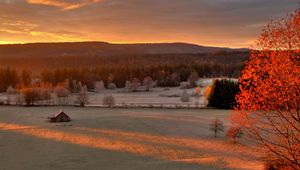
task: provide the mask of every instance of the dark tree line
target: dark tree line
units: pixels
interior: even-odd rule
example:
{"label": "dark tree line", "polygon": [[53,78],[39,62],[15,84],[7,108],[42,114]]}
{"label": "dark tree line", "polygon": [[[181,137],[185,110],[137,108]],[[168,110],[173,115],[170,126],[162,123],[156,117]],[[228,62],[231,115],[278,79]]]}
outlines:
{"label": "dark tree line", "polygon": [[130,67],[138,65],[146,67],[161,65],[167,65],[169,66],[182,64],[185,65],[208,65],[212,64],[235,65],[242,65],[245,60],[249,58],[249,52],[225,52],[212,53],[192,54],[155,54],[125,55],[103,56],[96,56],[92,55],[86,56],[46,56],[32,56],[30,55],[14,57],[8,57],[0,56],[0,67],[9,67],[16,70],[21,71],[24,69],[30,69],[33,73],[38,73],[47,68],[49,69],[64,68],[83,68],[106,67],[117,66],[115,67],[126,66]]}
{"label": "dark tree line", "polygon": [[178,86],[181,81],[187,81],[192,72],[197,72],[200,77],[218,77],[222,76],[229,77],[238,77],[242,70],[244,61],[248,58],[248,52],[217,52],[219,53],[195,54],[157,54],[139,55],[107,56],[100,57],[96,56],[74,57],[69,56],[51,57],[33,57],[1,58],[0,64],[6,68],[0,69],[0,91],[3,92],[10,86],[14,87],[18,86],[27,86],[37,80],[55,85],[68,80],[70,85],[74,81],[80,82],[89,89],[93,89],[95,82],[102,80],[106,86],[110,83],[114,83],[119,88],[124,87],[127,80],[132,80],[136,78],[141,82],[144,78],[149,76],[155,81],[158,86],[165,87],[169,87]]}
{"label": "dark tree line", "polygon": [[0,69],[0,91],[2,92],[6,91],[9,86],[16,86],[19,82],[20,81],[16,70],[13,70],[9,68],[5,68],[7,69]]}
{"label": "dark tree line", "polygon": [[94,89],[94,82],[103,80],[106,86],[110,83],[115,83],[118,88],[124,87],[127,80],[132,80],[135,78],[139,79],[139,81],[143,81],[145,77],[149,76],[155,80],[158,86],[165,87],[170,87],[179,86],[181,81],[187,81],[190,75],[193,71],[197,72],[200,77],[213,77],[220,76],[235,77],[238,71],[240,66],[219,64],[199,65],[195,64],[191,65],[185,65],[182,64],[178,65],[160,65],[147,67],[139,66],[122,66],[118,67],[114,66],[110,66],[90,68],[84,68],[80,69],[74,68],[70,68],[50,70],[46,70],[42,71],[40,77],[43,82],[51,83],[54,85],[63,82],[67,79],[70,81],[74,80],[79,81],[83,84],[87,85],[88,89]]}
{"label": "dark tree line", "polygon": [[[158,86],[165,87],[170,87],[179,86],[181,81],[187,81],[192,71],[197,72],[200,77],[214,77],[219,76],[236,77],[241,67],[240,65],[232,65],[211,63],[213,64],[197,64],[187,65],[183,64],[173,65],[159,65],[146,67],[142,66],[134,65],[113,66],[115,65],[90,68],[68,68],[46,69],[39,73],[34,75],[36,79],[40,80],[41,82],[50,83],[54,86],[67,80],[71,82],[74,80],[79,81],[90,89],[93,89],[95,81],[103,80],[106,86],[110,83],[115,83],[118,88],[124,87],[127,80],[133,80],[135,77],[141,81],[148,76],[156,80]],[[32,74],[29,70],[24,70],[17,74],[17,70],[8,69],[0,69],[0,89],[3,93],[9,86],[16,87],[16,85],[28,86],[33,79]]]}

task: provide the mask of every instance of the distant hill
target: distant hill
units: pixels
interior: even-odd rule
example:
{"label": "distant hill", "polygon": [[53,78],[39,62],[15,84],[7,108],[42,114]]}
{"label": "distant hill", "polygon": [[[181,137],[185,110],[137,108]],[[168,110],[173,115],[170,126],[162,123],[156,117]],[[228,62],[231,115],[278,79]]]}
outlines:
{"label": "distant hill", "polygon": [[125,44],[115,44],[104,42],[68,42],[64,43],[36,43],[20,44],[4,45],[0,45],[0,57],[48,57],[71,56],[102,56],[125,55],[164,54],[189,54],[208,53],[212,53],[222,51],[246,51],[249,49],[236,49],[216,47],[209,47],[192,44],[184,43],[165,43]]}

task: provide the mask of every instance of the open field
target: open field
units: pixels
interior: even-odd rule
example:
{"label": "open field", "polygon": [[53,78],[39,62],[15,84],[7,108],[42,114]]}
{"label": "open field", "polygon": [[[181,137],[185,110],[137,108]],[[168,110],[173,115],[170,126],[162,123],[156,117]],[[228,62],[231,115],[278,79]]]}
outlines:
{"label": "open field", "polygon": [[54,107],[0,107],[0,160],[1,170],[20,169],[113,169],[146,169],[153,170],[168,169],[172,170],[179,169],[262,169],[261,162],[256,161],[257,157],[249,148],[241,144],[233,144],[225,139],[224,133],[218,139],[214,139],[209,129],[209,124],[212,119],[217,117],[223,120],[226,127],[228,127],[228,117],[231,111],[217,110],[173,110],[151,109],[115,109],[81,108],[67,107],[63,109],[74,120],[68,123],[48,123],[47,118],[50,114],[55,112],[61,108]]}
{"label": "open field", "polygon": [[[204,107],[206,102],[204,97],[195,97],[191,95],[195,92],[195,88],[188,89],[180,89],[180,87],[164,88],[159,87],[157,88],[152,88],[150,92],[145,91],[137,92],[128,92],[123,88],[118,89],[114,90],[102,89],[99,93],[89,92],[87,93],[88,97],[88,101],[87,106],[103,106],[103,98],[107,95],[113,95],[115,99],[116,106],[122,106],[126,105],[129,107],[132,105],[146,106],[149,107],[149,105],[156,106],[156,107],[162,105],[175,107],[175,105],[187,107],[187,106],[196,107],[194,106],[200,107]],[[42,105],[46,103],[50,103],[50,105],[72,105],[76,104],[77,94],[72,94],[68,97],[58,99],[55,93],[52,93],[52,99],[49,101],[41,101],[37,103]],[[8,98],[10,100],[9,104],[16,104],[16,103],[20,95],[14,94],[0,93],[0,102],[7,103]],[[184,90],[186,90],[190,96],[188,102],[182,102],[180,97]],[[202,92],[202,94],[204,90],[204,86]]]}
{"label": "open field", "polygon": [[[90,93],[89,96],[89,105],[95,106],[103,104],[102,103],[102,99],[103,99],[105,95],[110,94],[114,96],[117,105],[121,105],[128,104],[126,105],[135,104],[140,105],[144,104],[146,106],[151,104],[154,105],[158,105],[160,104],[173,106],[178,105],[186,106],[187,105],[194,106],[198,104],[199,107],[204,105],[205,100],[203,96],[199,98],[194,97],[191,95],[195,92],[195,88],[188,89],[180,89],[180,87],[164,88],[159,88],[161,87],[157,88],[153,88],[150,92],[142,91],[144,92],[123,92],[124,90],[123,89],[113,90],[104,90],[100,93]],[[182,94],[184,90],[186,90],[190,96],[189,101],[190,102],[182,102],[180,97]]]}

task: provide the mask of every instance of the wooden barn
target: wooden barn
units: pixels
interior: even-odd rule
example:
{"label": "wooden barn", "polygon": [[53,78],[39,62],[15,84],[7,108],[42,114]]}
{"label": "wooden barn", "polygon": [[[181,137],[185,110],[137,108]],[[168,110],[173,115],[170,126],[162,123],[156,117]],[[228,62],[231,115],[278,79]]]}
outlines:
{"label": "wooden barn", "polygon": [[49,117],[51,123],[52,122],[67,122],[71,121],[70,117],[65,113],[61,110],[55,114],[54,115]]}

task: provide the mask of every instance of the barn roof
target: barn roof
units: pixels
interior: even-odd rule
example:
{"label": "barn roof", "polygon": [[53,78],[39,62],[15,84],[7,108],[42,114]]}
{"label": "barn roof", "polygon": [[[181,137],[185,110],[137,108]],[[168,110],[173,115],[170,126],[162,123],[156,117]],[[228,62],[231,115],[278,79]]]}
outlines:
{"label": "barn roof", "polygon": [[64,114],[65,114],[62,109],[60,110],[48,118],[54,118],[61,114],[61,113]]}

